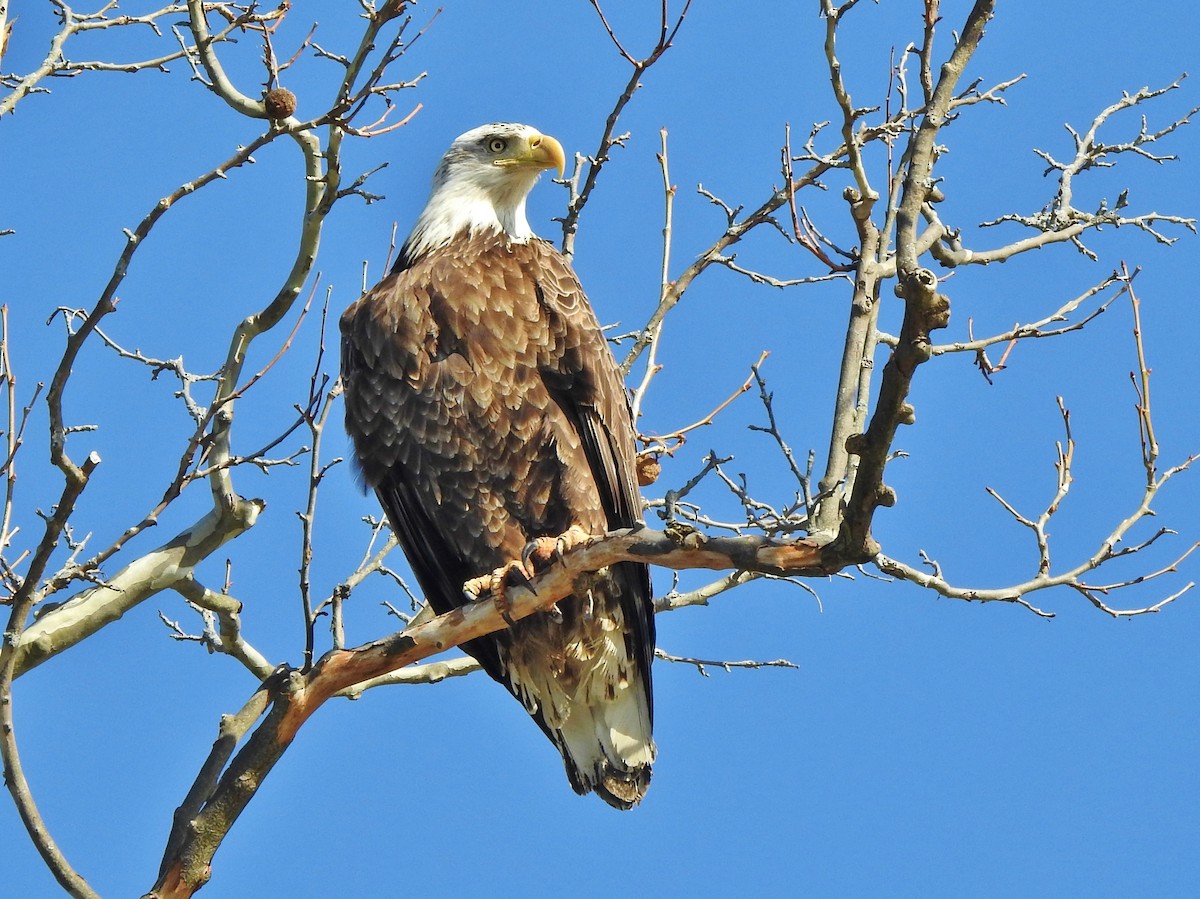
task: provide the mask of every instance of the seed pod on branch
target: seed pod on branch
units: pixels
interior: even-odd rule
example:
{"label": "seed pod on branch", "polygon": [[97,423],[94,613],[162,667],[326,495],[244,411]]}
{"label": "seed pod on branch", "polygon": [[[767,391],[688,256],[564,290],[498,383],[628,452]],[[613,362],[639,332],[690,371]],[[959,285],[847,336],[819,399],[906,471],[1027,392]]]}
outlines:
{"label": "seed pod on branch", "polygon": [[269,118],[273,120],[280,120],[291,116],[296,110],[297,102],[295,94],[286,88],[278,87],[267,92],[264,97],[264,105]]}

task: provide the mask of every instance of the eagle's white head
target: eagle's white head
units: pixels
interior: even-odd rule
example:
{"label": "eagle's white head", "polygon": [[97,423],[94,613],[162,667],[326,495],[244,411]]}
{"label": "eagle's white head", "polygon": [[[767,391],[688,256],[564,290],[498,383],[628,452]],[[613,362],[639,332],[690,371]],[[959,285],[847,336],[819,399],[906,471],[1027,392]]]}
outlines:
{"label": "eagle's white head", "polygon": [[457,137],[443,157],[433,177],[431,194],[400,254],[400,266],[410,264],[428,252],[446,244],[461,233],[484,233],[502,230],[516,241],[525,241],[534,236],[525,214],[526,197],[543,170],[556,169],[561,175],[565,167],[565,155],[560,142],[528,125],[509,123],[494,123],[478,127]]}

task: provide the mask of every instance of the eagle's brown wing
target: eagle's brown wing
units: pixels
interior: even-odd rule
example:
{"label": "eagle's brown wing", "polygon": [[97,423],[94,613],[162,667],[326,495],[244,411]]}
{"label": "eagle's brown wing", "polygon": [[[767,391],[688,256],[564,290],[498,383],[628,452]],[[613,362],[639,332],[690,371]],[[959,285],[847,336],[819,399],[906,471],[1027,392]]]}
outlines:
{"label": "eagle's brown wing", "polygon": [[[569,265],[543,240],[517,244],[502,236],[465,239],[395,272],[350,307],[341,318],[346,421],[365,483],[375,489],[430,604],[441,614],[463,604],[462,584],[519,557],[530,539],[562,534],[575,524],[592,534],[634,525],[642,516],[635,482],[633,426],[623,384],[593,313]],[[563,752],[572,783],[580,792],[594,788],[610,803],[626,808],[644,793],[653,754],[650,669],[654,648],[654,625],[648,571],[644,565],[623,563],[578,583],[581,595],[561,604],[562,621],[541,613],[463,647],[518,698]],[[628,748],[628,730],[642,731],[643,751]],[[622,696],[619,723],[611,707]],[[570,744],[599,742],[588,751]],[[597,716],[585,729],[586,710]]]}

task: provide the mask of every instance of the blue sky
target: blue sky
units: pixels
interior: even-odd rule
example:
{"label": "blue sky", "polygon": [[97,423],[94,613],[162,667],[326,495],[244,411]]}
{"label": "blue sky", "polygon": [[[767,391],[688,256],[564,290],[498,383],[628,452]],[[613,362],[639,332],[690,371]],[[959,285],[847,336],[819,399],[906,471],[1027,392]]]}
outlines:
{"label": "blue sky", "polygon": [[[219,851],[205,896],[604,895],[620,892],[866,896],[1192,895],[1198,888],[1200,594],[1189,594],[1156,615],[1112,621],[1067,588],[1030,597],[1053,621],[1012,605],[970,605],[858,574],[813,584],[821,601],[788,584],[756,584],[659,619],[659,645],[672,653],[713,659],[791,659],[800,670],[710,671],[655,665],[658,761],[646,803],[626,815],[571,793],[553,749],[498,687],[480,675],[431,686],[374,690],[357,702],[331,702],[305,728]],[[1024,580],[1037,565],[1031,538],[984,491],[989,485],[1028,515],[1051,498],[1062,395],[1078,442],[1072,490],[1051,529],[1055,569],[1081,560],[1138,503],[1142,473],[1129,373],[1135,364],[1129,307],[1123,300],[1077,335],[1020,345],[990,386],[963,356],[925,366],[912,395],[918,425],[902,431],[889,477],[900,503],[875,518],[885,553],[916,565],[925,549],[955,583],[991,588]],[[798,135],[834,116],[816,2],[695,3],[674,48],[648,75],[619,127],[630,132],[584,214],[574,263],[602,321],[639,325],[657,299],[663,218],[658,129],[668,128],[675,204],[674,274],[719,236],[724,217],[693,190],[699,182],[731,205],[759,205],[777,182],[784,122]],[[164,592],[93,638],[18,681],[14,699],[22,756],[44,815],[67,855],[103,896],[131,896],[151,886],[173,812],[208,751],[221,714],[239,709],[255,683],[234,661],[170,641],[157,612],[193,625],[180,596]],[[0,302],[8,303],[21,397],[50,375],[64,339],[53,308],[94,303],[131,228],[157,200],[259,133],[174,65],[171,74],[91,75],[54,82],[0,124],[5,180],[0,206]],[[527,121],[558,137],[569,151],[591,152],[628,72],[585,1],[450,2],[396,71],[429,76],[400,100],[424,105],[407,128],[348,146],[348,173],[390,163],[371,183],[384,202],[342,201],[328,221],[317,266],[337,312],[381,273],[393,221],[404,231],[422,206],[435,162],[454,135],[489,120]],[[1003,4],[967,74],[992,84],[1026,72],[1004,106],[974,106],[942,134],[943,215],[980,248],[1016,238],[1019,228],[975,229],[1004,212],[1034,213],[1054,192],[1033,147],[1064,157],[1072,148],[1064,121],[1081,128],[1125,91],[1166,85],[1196,65],[1200,23],[1190,2],[1098,3]],[[282,141],[165,217],[135,262],[107,328],[122,343],[208,371],[221,363],[233,324],[272,295],[289,264],[300,208],[299,155]],[[708,271],[669,320],[643,428],[663,432],[700,418],[741,384],[761,349],[784,433],[795,450],[823,453],[849,292],[840,283],[773,291],[725,271]],[[1200,449],[1195,403],[1194,235],[1167,249],[1131,228],[1089,237],[1098,264],[1062,246],[949,279],[953,340],[1041,317],[1124,262],[1144,269],[1138,280],[1164,466]],[[156,501],[189,426],[169,384],[93,345],[82,354],[67,402],[71,419],[100,429],[72,436],[71,451],[104,457],[75,526],[108,542]],[[259,525],[227,549],[248,638],[272,661],[299,662],[303,644],[296,584],[302,470],[240,474],[239,489],[270,503]],[[1129,188],[1131,211],[1200,215],[1200,131],[1174,133],[1158,149],[1181,157],[1167,166],[1136,158],[1079,178],[1077,205],[1087,210]],[[761,433],[762,408],[747,394],[667,464],[654,496],[692,476],[708,449],[732,455],[758,495],[781,504],[791,496],[782,462]],[[856,104],[877,105],[887,89],[890,52],[920,38],[920,2],[861,3],[844,25],[840,53]],[[374,504],[339,465],[322,492],[313,575],[320,595],[358,564]],[[238,409],[238,442],[247,450],[277,432],[306,392],[318,340],[314,315],[302,325],[293,348]],[[1196,472],[1181,475],[1155,502],[1156,524],[1179,531],[1101,581],[1163,568],[1200,536]],[[26,540],[61,486],[45,469],[45,412],[39,403],[22,454],[17,505]],[[25,897],[57,893],[9,803],[0,803],[5,892]],[[296,3],[276,47],[294,46],[315,19],[321,45],[345,53],[355,40],[357,3]],[[782,278],[817,274],[810,256],[765,232],[746,242],[737,261]],[[52,33],[48,7],[11,3],[19,18],[3,69],[34,67]],[[402,601],[382,579],[360,589],[347,612],[347,640],[361,643],[393,629],[378,603]],[[332,62],[306,59],[286,76],[305,116],[317,113],[337,82]],[[656,5],[612,1],[609,18],[636,53],[654,44]],[[849,244],[851,228],[837,179],[803,203],[827,235]],[[73,58],[148,56],[161,46],[143,33],[83,37]],[[1177,573],[1110,599],[1124,606],[1149,605],[1199,576],[1194,558]],[[533,228],[555,239],[565,192],[544,180],[529,201]],[[1142,110],[1157,129],[1200,104],[1192,79]],[[202,487],[131,548],[150,549],[205,510]],[[227,59],[246,91],[258,85],[257,49],[246,39]],[[970,6],[945,0],[943,43]],[[1130,138],[1138,113],[1113,120],[1109,140]],[[253,368],[273,357],[283,336],[256,344]],[[717,518],[738,513],[715,489],[705,495]],[[224,554],[200,570],[214,584],[224,577]],[[330,456],[347,451],[337,424],[325,439]],[[899,328],[894,302],[883,327]]]}

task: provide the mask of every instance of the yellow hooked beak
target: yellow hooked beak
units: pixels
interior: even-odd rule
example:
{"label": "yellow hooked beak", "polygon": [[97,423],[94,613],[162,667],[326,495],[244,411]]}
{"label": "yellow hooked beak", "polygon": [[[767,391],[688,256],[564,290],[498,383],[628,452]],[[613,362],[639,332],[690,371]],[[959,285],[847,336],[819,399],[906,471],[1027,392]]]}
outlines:
{"label": "yellow hooked beak", "polygon": [[566,159],[562,145],[553,137],[535,132],[527,138],[527,150],[519,155],[519,161],[526,164],[534,165],[541,169],[555,169],[560,177],[564,175]]}

